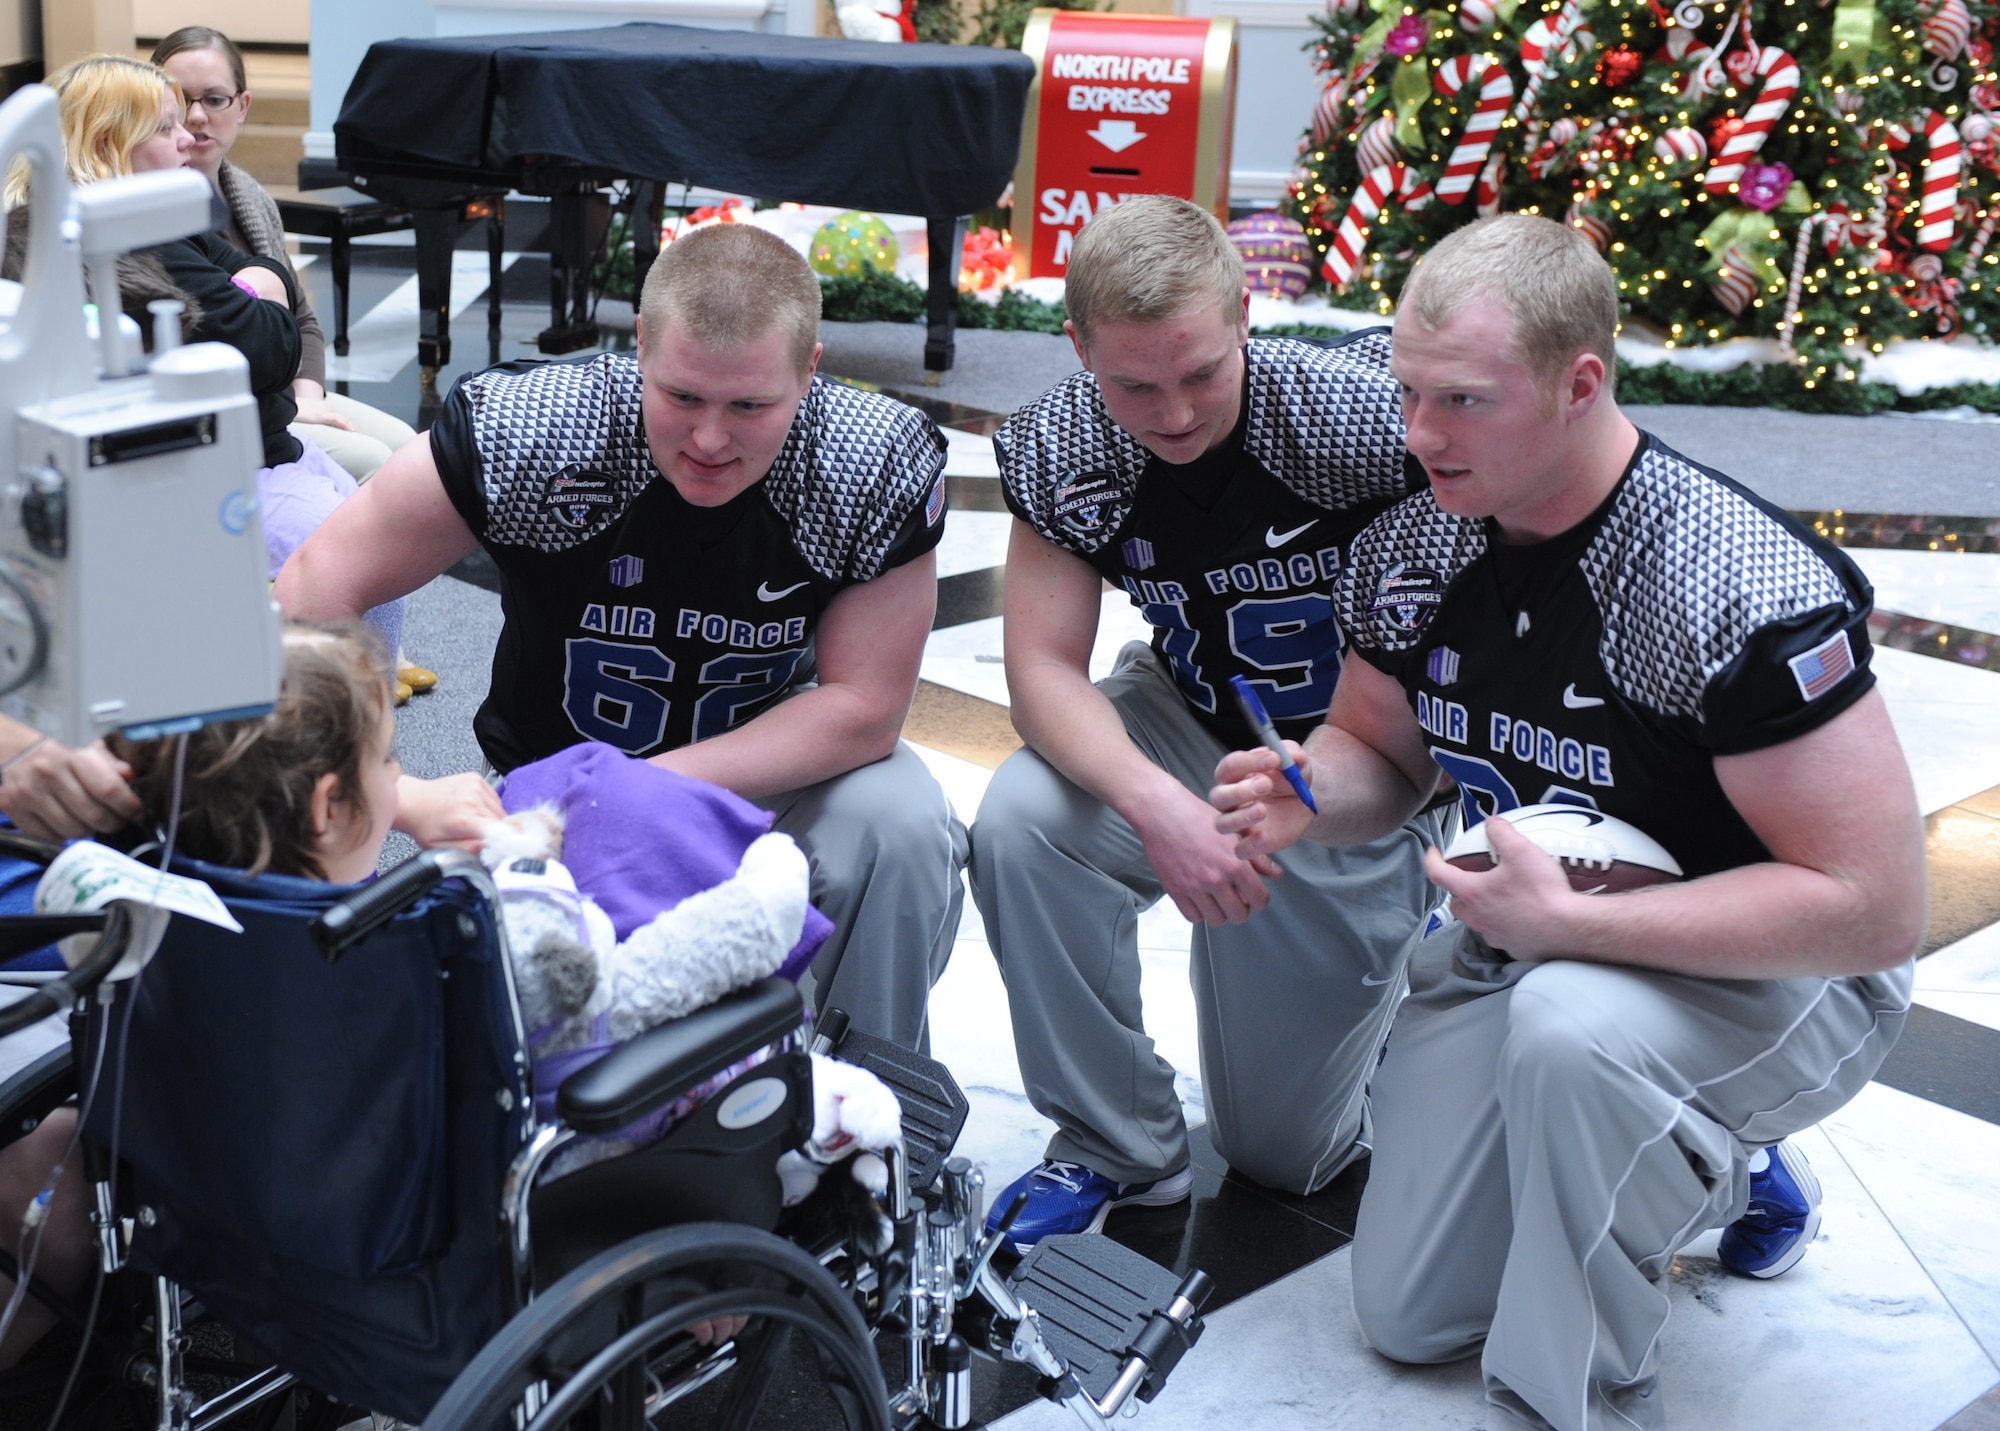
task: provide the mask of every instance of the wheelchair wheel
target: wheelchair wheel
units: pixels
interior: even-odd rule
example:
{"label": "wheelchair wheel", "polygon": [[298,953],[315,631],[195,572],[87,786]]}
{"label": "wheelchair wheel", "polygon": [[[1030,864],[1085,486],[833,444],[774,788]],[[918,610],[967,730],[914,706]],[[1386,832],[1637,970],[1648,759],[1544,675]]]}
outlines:
{"label": "wheelchair wheel", "polygon": [[[887,1393],[872,1341],[854,1303],[818,1262],[795,1245],[753,1227],[705,1222],[665,1229],[632,1239],[582,1265],[538,1296],[465,1368],[425,1420],[424,1431],[662,1431],[679,1426],[741,1431],[756,1425],[843,1426],[860,1431],[889,1431]],[[748,1318],[733,1338],[718,1346],[701,1346],[692,1329],[729,1318]]]}

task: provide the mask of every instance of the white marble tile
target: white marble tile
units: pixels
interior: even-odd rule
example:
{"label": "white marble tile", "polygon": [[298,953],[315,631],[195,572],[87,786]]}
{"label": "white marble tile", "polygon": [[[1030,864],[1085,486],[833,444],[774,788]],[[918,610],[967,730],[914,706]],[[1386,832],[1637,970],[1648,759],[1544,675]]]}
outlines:
{"label": "white marble tile", "polygon": [[[419,310],[417,278],[413,275],[366,312],[351,321],[349,352],[344,358],[328,349],[326,360],[329,379],[384,383],[393,379],[415,360]],[[450,314],[454,319],[487,291],[490,272],[487,253],[464,250],[452,254]],[[502,258],[503,269],[511,267],[520,255],[506,252]]]}
{"label": "white marble tile", "polygon": [[2000,554],[1912,551],[1889,549],[1851,549],[1848,553],[1874,586],[1878,608],[1990,632],[2000,632]]}
{"label": "white marble tile", "polygon": [[947,512],[944,531],[937,549],[938,577],[942,578],[1004,565],[1012,517],[1005,513],[959,510]]}
{"label": "white marble tile", "polygon": [[980,477],[998,479],[997,460],[990,437],[946,427],[942,429],[948,444],[948,449],[944,471],[947,476]]}
{"label": "white marble tile", "polygon": [[1962,993],[2000,996],[2000,923],[1971,935],[1918,961],[1916,966],[1915,987],[1921,993]]}
{"label": "white marble tile", "polygon": [[[1714,1261],[1712,1232],[1676,1260],[1672,1316],[1662,1342],[1662,1387],[1672,1427],[1725,1431],[1783,1425],[1826,1431],[1930,1431],[2000,1380],[2000,1373],[1823,1136],[1810,1132],[1800,1139],[1828,1191],[1822,1235],[1803,1264],[1781,1280],[1757,1282],[1721,1274]],[[1204,1431],[1216,1425],[1280,1428],[1446,1428],[1493,1431],[1515,1424],[1485,1404],[1475,1358],[1442,1367],[1406,1367],[1387,1362],[1366,1348],[1352,1315],[1349,1255],[1344,1249],[1213,1315],[1208,1331],[1157,1401],[1134,1420],[1137,1431]],[[1074,1423],[1054,1407],[1038,1403],[995,1423],[1009,1431],[1052,1431]]]}
{"label": "white marble tile", "polygon": [[1874,668],[1915,782],[1921,810],[1929,813],[2000,783],[2000,743],[1992,735],[2000,726],[2000,675],[1909,652],[1877,647],[1874,652]]}
{"label": "white marble tile", "polygon": [[[1002,622],[998,616],[932,631],[927,638],[921,678],[1001,705],[1009,703],[1003,667]],[[1150,641],[1151,630],[1124,594],[1109,591],[1102,596],[1099,624],[1088,669],[1093,680],[1102,679],[1111,669],[1119,650],[1130,640]]]}
{"label": "white marble tile", "polygon": [[2000,1186],[2000,1127],[1881,1084],[1869,1084],[1859,1096],[1821,1126],[1824,1134],[1989,1355],[2000,1362],[2000,1222],[1994,1218],[1996,1186]]}

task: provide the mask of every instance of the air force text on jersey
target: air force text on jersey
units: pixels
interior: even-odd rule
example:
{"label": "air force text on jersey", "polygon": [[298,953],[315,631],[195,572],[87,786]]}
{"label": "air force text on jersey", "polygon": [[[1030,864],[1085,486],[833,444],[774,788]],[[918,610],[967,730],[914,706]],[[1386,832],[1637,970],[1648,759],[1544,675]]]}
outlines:
{"label": "air force text on jersey", "polygon": [[[1614,785],[1610,751],[1603,745],[1582,741],[1496,711],[1489,715],[1488,744],[1490,751],[1568,779],[1608,788]],[[1418,723],[1432,736],[1459,745],[1470,745],[1470,719],[1465,705],[1420,691],[1415,695]]]}

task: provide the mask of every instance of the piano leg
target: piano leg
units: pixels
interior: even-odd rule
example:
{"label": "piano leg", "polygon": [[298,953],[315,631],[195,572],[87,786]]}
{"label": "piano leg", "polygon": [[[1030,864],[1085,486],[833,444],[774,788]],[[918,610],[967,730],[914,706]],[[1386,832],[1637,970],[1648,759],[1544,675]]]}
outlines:
{"label": "piano leg", "polygon": [[927,334],[924,357],[927,382],[934,383],[939,380],[934,376],[950,370],[954,362],[958,285],[967,221],[965,217],[948,218],[928,217],[929,279],[927,302]]}
{"label": "piano leg", "polygon": [[431,376],[450,363],[450,297],[453,249],[463,226],[459,204],[446,208],[415,208],[419,318],[418,356],[420,368]]}
{"label": "piano leg", "polygon": [[551,265],[551,325],[537,336],[537,348],[545,354],[560,354],[596,346],[598,334],[591,307],[590,278],[610,225],[610,202],[590,182],[553,193],[549,234]]}

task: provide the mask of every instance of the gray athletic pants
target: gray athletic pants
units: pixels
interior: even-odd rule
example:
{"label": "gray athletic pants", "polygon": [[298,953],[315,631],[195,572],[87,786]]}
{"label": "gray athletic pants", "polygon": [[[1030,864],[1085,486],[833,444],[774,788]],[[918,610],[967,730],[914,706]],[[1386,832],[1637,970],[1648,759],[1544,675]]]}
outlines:
{"label": "gray athletic pants", "polygon": [[967,832],[921,758],[901,741],[888,757],[818,784],[756,802],[776,814],[775,829],[794,838],[811,861],[811,899],[834,924],[834,932],[812,962],[815,1008],[835,1007],[847,1012],[855,1028],[915,1049],[927,1046],[926,1010],[929,990],[948,962],[962,912]]}
{"label": "gray athletic pants", "polygon": [[[1242,925],[1194,927],[1190,975],[1197,1011],[1203,1089],[1213,1144],[1231,1166],[1265,1185],[1302,1193],[1320,1187],[1367,1146],[1366,1086],[1403,985],[1401,963],[1409,935],[1437,895],[1421,871],[1421,850],[1437,840],[1437,816],[1430,814],[1376,845],[1343,849],[1304,845],[1279,856],[1286,875],[1270,884],[1271,903]],[[1003,762],[987,790],[973,832],[973,891],[1009,994],[1018,1059],[1031,1103],[1059,1126],[1046,1155],[1078,1162],[1120,1182],[1149,1181],[1188,1165],[1187,1133],[1169,1066],[1143,1027],[1135,922],[1163,894],[1135,831],[1118,815],[1024,749]],[[1204,796],[1226,747],[1195,720],[1154,653],[1135,642],[1100,688],[1118,708],[1131,738],[1155,763]]]}
{"label": "gray athletic pants", "polygon": [[1479,1351],[1489,1399],[1532,1424],[1569,1430],[1663,1426],[1657,1348],[1670,1308],[1664,1282],[1675,1251],[1703,1231],[1741,1216],[1748,1198],[1747,1153],[1821,1121],[1859,1092],[1893,1044],[1908,1008],[1913,964],[1865,978],[1721,981],[1582,962],[1512,963],[1460,923],[1449,922],[1417,946],[1407,967],[1411,986],[1372,1089],[1378,1134],[1352,1251],[1355,1312],[1371,1344],[1394,1360],[1444,1362]]}

